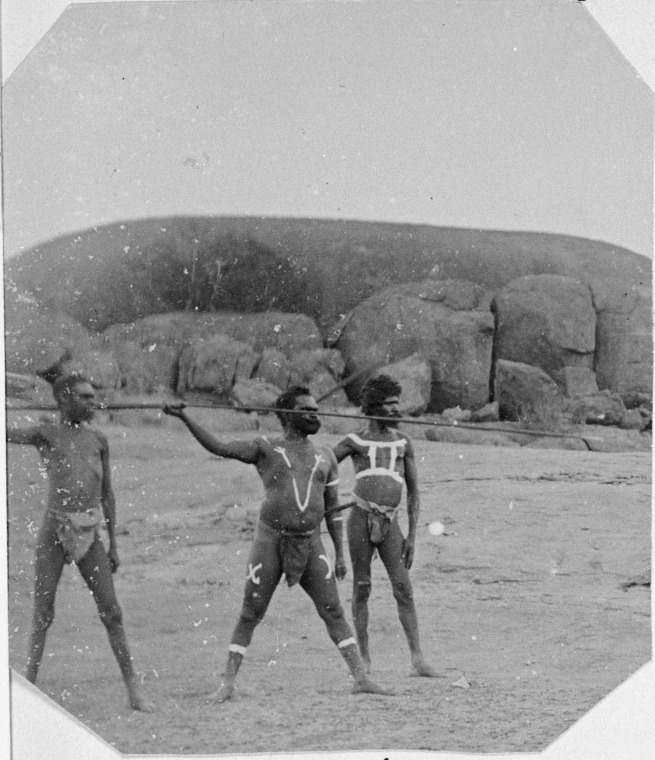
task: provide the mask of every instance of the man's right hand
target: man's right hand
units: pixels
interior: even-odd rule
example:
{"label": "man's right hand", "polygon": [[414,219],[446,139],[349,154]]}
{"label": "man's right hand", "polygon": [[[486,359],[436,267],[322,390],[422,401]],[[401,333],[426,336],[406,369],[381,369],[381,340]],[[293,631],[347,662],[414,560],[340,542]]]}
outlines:
{"label": "man's right hand", "polygon": [[165,414],[179,418],[183,418],[184,414],[184,410],[187,405],[182,402],[178,404],[167,404],[163,405],[162,410]]}

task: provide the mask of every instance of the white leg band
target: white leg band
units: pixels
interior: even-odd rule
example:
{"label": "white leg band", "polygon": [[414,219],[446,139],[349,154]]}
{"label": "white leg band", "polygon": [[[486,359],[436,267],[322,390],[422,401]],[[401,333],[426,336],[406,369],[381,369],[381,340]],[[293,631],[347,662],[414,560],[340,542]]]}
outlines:
{"label": "white leg band", "polygon": [[348,646],[352,645],[356,645],[356,641],[354,637],[352,637],[338,643],[337,645],[339,649],[342,649]]}
{"label": "white leg band", "polygon": [[247,648],[239,645],[237,644],[230,644],[228,648],[228,651],[240,654],[240,655],[245,656],[245,655]]}

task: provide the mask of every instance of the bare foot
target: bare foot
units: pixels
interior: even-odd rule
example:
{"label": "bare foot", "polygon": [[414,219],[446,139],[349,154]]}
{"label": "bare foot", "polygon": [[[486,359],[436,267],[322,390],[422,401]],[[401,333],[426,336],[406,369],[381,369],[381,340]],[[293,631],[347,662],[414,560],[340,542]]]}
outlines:
{"label": "bare foot", "polygon": [[365,693],[370,694],[375,694],[387,696],[392,696],[395,694],[392,690],[386,689],[376,684],[367,677],[363,677],[356,680],[352,690],[353,694]]}
{"label": "bare foot", "polygon": [[207,701],[212,704],[220,704],[231,699],[233,695],[234,688],[233,684],[225,684],[224,682],[218,690],[209,695]]}
{"label": "bare foot", "polygon": [[434,678],[439,677],[440,674],[431,666],[422,660],[418,660],[412,663],[412,667],[409,674],[412,677],[423,677]]}
{"label": "bare foot", "polygon": [[144,697],[139,694],[130,694],[129,699],[129,705],[132,710],[150,713],[155,711],[155,705],[144,698]]}

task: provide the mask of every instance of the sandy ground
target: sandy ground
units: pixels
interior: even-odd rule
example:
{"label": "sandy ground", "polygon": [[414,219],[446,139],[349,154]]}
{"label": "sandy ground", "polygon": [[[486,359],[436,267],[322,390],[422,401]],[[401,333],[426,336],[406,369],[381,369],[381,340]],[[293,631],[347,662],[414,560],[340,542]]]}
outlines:
{"label": "sandy ground", "polygon": [[[235,700],[218,707],[206,704],[206,696],[216,688],[240,605],[247,557],[262,489],[254,468],[209,456],[175,420],[163,426],[102,425],[110,441],[118,508],[120,567],[115,579],[137,670],[157,710],[152,715],[128,711],[123,687],[93,602],[74,568],[65,568],[38,685],[44,692],[123,753],[203,754],[375,749],[417,749],[480,752],[538,751],[547,745],[650,658],[650,590],[640,585],[624,589],[621,584],[650,568],[650,453],[606,453],[417,442],[422,503],[417,554],[412,573],[425,653],[441,674],[438,679],[410,679],[408,652],[381,561],[375,560],[370,629],[374,679],[397,690],[394,698],[351,694],[347,669],[302,590],[280,585],[243,664]],[[22,673],[29,634],[34,538],[43,513],[46,484],[34,449],[12,445],[9,450],[9,599],[10,665]],[[341,479],[342,499],[347,500],[353,484],[352,469],[346,464]],[[339,589],[350,620],[350,574]],[[435,538],[426,527],[439,519],[446,531]],[[318,435],[318,440],[336,444],[337,435]]]}

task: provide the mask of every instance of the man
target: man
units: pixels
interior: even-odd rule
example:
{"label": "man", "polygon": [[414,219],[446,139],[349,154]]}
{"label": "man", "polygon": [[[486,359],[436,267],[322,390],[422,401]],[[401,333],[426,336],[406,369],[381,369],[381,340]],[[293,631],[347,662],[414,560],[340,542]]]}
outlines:
{"label": "man", "polygon": [[[368,678],[351,630],[346,621],[338,596],[335,577],[342,580],[346,572],[341,524],[330,511],[338,506],[337,463],[329,448],[316,446],[308,438],[320,429],[316,402],[306,387],[293,386],[276,400],[277,414],[283,428],[283,437],[269,440],[265,435],[249,441],[220,442],[185,414],[183,404],[164,406],[165,413],[179,417],[202,446],[213,454],[255,465],[264,486],[265,493],[249,558],[242,610],[231,640],[223,683],[210,700],[221,703],[232,697],[237,674],[256,627],[262,619],[283,573],[289,586],[299,583],[311,598],[332,639],[345,659],[354,680],[353,693],[390,694]],[[320,538],[320,526],[324,516],[337,556],[333,570]]]}
{"label": "man", "polygon": [[[54,618],[55,594],[65,563],[75,563],[93,596],[127,689],[129,705],[134,710],[148,711],[152,709],[140,693],[122,622],[122,612],[117,600],[112,577],[119,565],[115,535],[116,505],[110,477],[109,451],[106,436],[88,426],[93,416],[95,403],[95,392],[90,382],[78,373],[53,377],[53,392],[60,414],[59,424],[48,423],[22,429],[14,428],[7,431],[8,443],[32,445],[39,451],[49,478],[49,494],[45,516],[37,538],[35,557],[34,616],[26,672],[28,681],[35,683],[43,653],[47,631]],[[104,515],[109,538],[109,548],[106,552],[99,536],[99,528]]]}
{"label": "man", "polygon": [[[413,444],[409,437],[398,433],[400,384],[388,376],[380,375],[365,384],[362,397],[362,410],[365,415],[380,418],[370,420],[365,429],[349,435],[335,447],[334,454],[339,463],[350,456],[354,466],[356,483],[353,496],[355,505],[348,518],[347,531],[353,574],[352,609],[358,644],[369,673],[371,664],[368,639],[368,601],[371,591],[371,563],[376,549],[385,565],[397,604],[399,617],[409,644],[412,667],[409,675],[434,677],[438,674],[424,659],[419,642],[418,624],[409,572],[413,561],[417,523],[420,506]],[[404,539],[397,521],[403,488],[407,484],[408,535]]]}

